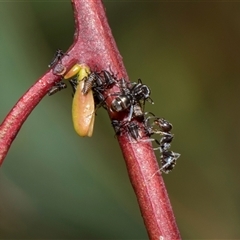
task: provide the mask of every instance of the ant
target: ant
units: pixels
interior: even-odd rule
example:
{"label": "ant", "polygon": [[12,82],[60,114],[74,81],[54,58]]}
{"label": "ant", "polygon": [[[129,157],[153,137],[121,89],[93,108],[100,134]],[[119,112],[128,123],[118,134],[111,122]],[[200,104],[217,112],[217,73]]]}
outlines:
{"label": "ant", "polygon": [[[180,156],[180,154],[172,151],[169,151],[174,135],[170,132],[172,129],[172,124],[165,119],[163,118],[156,117],[153,113],[149,112],[146,112],[145,115],[150,114],[151,114],[151,116],[145,117],[144,122],[145,131],[146,135],[150,137],[154,134],[158,134],[162,135],[162,137],[159,142],[157,139],[150,139],[156,142],[159,146],[159,147],[153,149],[156,150],[160,150],[161,156],[161,163],[162,167],[159,169],[165,173],[169,173],[174,167],[176,165],[176,161]],[[154,119],[152,123],[150,123],[150,119]]]}
{"label": "ant", "polygon": [[63,90],[63,89],[67,88],[67,87],[66,83],[65,83],[61,81],[54,84],[56,85],[52,87],[48,92],[48,96],[50,96],[58,92],[59,91]]}
{"label": "ant", "polygon": [[111,122],[116,134],[116,135],[120,135],[124,132],[127,131],[131,137],[137,141],[138,141],[139,138],[141,138],[140,131],[139,133],[140,127],[136,122],[126,122],[116,120],[112,120],[112,122]]}
{"label": "ant", "polygon": [[[161,152],[167,151],[170,147],[174,136],[170,131],[172,130],[172,124],[165,119],[163,118],[156,117],[153,113],[149,112],[147,112],[146,111],[145,116],[148,114],[151,114],[151,116],[145,117],[144,121],[145,132],[148,137],[149,135],[149,137],[154,134],[159,134],[163,136],[159,141],[155,139],[153,139],[160,147],[156,148],[159,149],[160,149]],[[150,119],[153,119],[153,122],[150,123]]]}
{"label": "ant", "polygon": [[69,55],[67,54],[60,49],[56,49],[58,50],[56,51],[54,56],[52,60],[48,66],[50,68],[54,66],[57,62],[62,61],[60,60],[64,57],[62,56]]}
{"label": "ant", "polygon": [[105,96],[104,98],[104,92],[105,90],[110,88],[115,84],[117,83],[116,79],[114,78],[113,74],[112,74],[106,70],[102,70],[101,72],[91,72],[88,77],[87,77],[84,79],[85,83],[83,88],[82,91],[85,95],[90,89],[92,89],[95,101],[95,104],[99,106],[103,106],[106,110],[107,108],[105,104],[106,98]]}
{"label": "ant", "polygon": [[85,84],[82,91],[85,95],[91,88],[94,91],[103,93],[105,89],[112,87],[112,85],[116,83],[116,81],[112,74],[106,70],[102,70],[101,72],[91,72],[88,77],[85,78]]}
{"label": "ant", "polygon": [[176,160],[180,157],[180,154],[178,153],[176,153],[172,151],[164,151],[162,154],[161,158],[161,162],[162,168],[161,166],[160,171],[162,171],[167,174],[174,168],[176,164]]}
{"label": "ant", "polygon": [[[120,87],[121,91],[120,93],[112,94],[114,95],[118,94],[114,100],[112,101],[110,109],[112,111],[118,112],[123,111],[129,109],[129,114],[127,120],[128,122],[131,121],[133,114],[137,112],[137,110],[141,109],[142,110],[145,105],[145,101],[148,101],[153,104],[153,100],[150,97],[151,92],[150,88],[146,85],[142,83],[141,78],[140,80],[139,78],[137,83],[130,83],[126,82],[123,78],[120,81]],[[136,107],[135,109],[135,105],[139,105]]]}

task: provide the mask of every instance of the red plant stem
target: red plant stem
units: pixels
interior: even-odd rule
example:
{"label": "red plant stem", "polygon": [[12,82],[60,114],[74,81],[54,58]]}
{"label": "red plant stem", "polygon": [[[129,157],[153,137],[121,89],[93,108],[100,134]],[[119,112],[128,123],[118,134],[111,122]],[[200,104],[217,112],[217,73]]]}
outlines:
{"label": "red plant stem", "polygon": [[[47,94],[50,88],[57,82],[61,80],[61,76],[54,75],[52,70],[50,70],[37,80],[35,84],[22,96],[11,110],[4,120],[0,126],[0,166],[1,166],[6,156],[8,151],[10,148],[12,143],[24,122],[32,111],[46,94]],[[69,69],[77,62],[76,59],[70,59],[67,65],[67,69]]]}
{"label": "red plant stem", "polygon": [[175,220],[172,208],[170,203],[165,185],[162,177],[159,173],[159,169],[154,153],[153,153],[151,144],[143,142],[134,143],[128,142],[130,141],[124,136],[119,139],[120,144],[127,166],[131,182],[135,191],[144,221],[150,239],[181,239]]}
{"label": "red plant stem", "polygon": [[[150,239],[158,240],[173,239],[180,239],[180,235],[175,220],[171,206],[162,177],[159,172],[156,174],[159,168],[150,142],[137,141],[136,143],[131,140],[126,132],[118,137],[119,143],[123,153],[126,163],[131,182],[135,191],[147,231]],[[119,78],[123,77],[128,81],[128,77],[118,50],[107,21],[104,9],[101,0],[72,0],[76,29],[74,36],[74,42],[67,53],[63,58],[61,62],[68,70],[75,62],[87,64],[91,69],[98,70],[107,70],[111,71]],[[32,86],[23,96],[12,109],[3,122],[0,127],[0,164],[2,163],[12,142],[26,119],[33,109],[46,94],[49,90],[60,78],[49,71]],[[121,120],[123,116],[118,114],[109,113],[111,118]],[[105,95],[111,94],[115,91],[119,91],[117,87],[113,87]],[[108,106],[111,102],[111,96],[107,100]]]}
{"label": "red plant stem", "polygon": [[[60,77],[53,75],[52,72],[48,72],[33,85],[19,100],[12,109],[4,120],[0,127],[0,165],[1,165],[10,147],[12,142],[15,138],[22,125],[28,116],[34,108],[40,101],[45,95],[49,89],[50,86],[54,84]],[[48,84],[45,83],[48,82]]]}
{"label": "red plant stem", "polygon": [[[150,143],[139,141],[133,144],[126,133],[118,138],[127,167],[131,182],[135,191],[147,231],[150,239],[181,239],[180,234],[177,227],[172,209],[162,177],[159,173],[155,174],[159,169],[158,164]],[[75,37],[78,42],[74,47],[79,46],[78,50],[71,49],[76,54],[85,51],[84,55],[80,56],[82,61],[86,63],[92,68],[97,66],[99,70],[104,69],[109,69],[115,73],[119,78],[123,77],[128,79],[123,63],[107,21],[103,7],[100,0],[72,0],[75,11],[76,32]],[[116,119],[121,118],[121,116],[109,114],[112,118]],[[112,101],[109,97],[107,104]],[[110,91],[105,94],[113,93]]]}

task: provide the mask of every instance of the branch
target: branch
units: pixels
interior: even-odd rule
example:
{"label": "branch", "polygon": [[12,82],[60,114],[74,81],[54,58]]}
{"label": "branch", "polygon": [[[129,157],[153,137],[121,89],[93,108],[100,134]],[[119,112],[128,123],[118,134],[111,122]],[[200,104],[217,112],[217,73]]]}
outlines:
{"label": "branch", "polygon": [[[171,206],[161,174],[158,172],[159,168],[155,155],[152,149],[152,145],[147,141],[132,142],[129,137],[127,132],[123,132],[118,139],[127,167],[131,182],[135,191],[147,231],[150,239],[180,239],[180,235],[175,220]],[[96,71],[107,70],[111,71],[118,79],[123,78],[128,81],[128,77],[122,61],[122,58],[118,50],[110,29],[107,20],[101,0],[72,0],[76,28],[74,36],[74,42],[61,61],[62,65],[69,69],[77,62],[86,64]],[[52,68],[32,86],[19,100],[7,116],[0,126],[0,165],[1,165],[13,141],[25,120],[34,108],[47,93],[52,86],[60,80],[60,76],[54,75]],[[123,115],[109,112],[110,118],[122,120]],[[114,87],[106,91],[106,95],[110,95],[115,92],[119,92],[118,86]],[[108,97],[106,103],[109,108],[112,99]]]}

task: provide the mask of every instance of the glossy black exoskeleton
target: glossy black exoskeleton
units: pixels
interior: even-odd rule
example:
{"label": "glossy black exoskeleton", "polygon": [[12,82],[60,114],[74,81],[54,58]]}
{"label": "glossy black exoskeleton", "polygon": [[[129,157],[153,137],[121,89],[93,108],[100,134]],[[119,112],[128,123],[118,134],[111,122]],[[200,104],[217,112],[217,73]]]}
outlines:
{"label": "glossy black exoskeleton", "polygon": [[99,84],[100,85],[104,84],[101,82],[103,81],[100,76],[97,72],[91,72],[88,76],[83,79],[83,81],[85,81],[82,91],[85,95],[90,89],[96,88]]}
{"label": "glossy black exoskeleton", "polygon": [[67,87],[66,83],[65,83],[61,81],[59,83],[58,81],[55,85],[55,86],[52,87],[48,92],[48,96],[50,96],[66,88],[67,88]]}
{"label": "glossy black exoskeleton", "polygon": [[119,112],[122,111],[129,109],[128,122],[132,119],[135,110],[136,113],[136,109],[134,110],[135,105],[139,105],[137,107],[141,106],[140,107],[141,111],[142,111],[146,101],[153,103],[152,99],[150,97],[151,92],[148,86],[144,84],[142,84],[142,82],[139,78],[138,83],[130,83],[126,82],[123,78],[119,82],[121,91],[112,102],[110,107],[111,111]]}
{"label": "glossy black exoskeleton", "polygon": [[172,124],[165,119],[163,118],[156,117],[153,113],[147,112],[144,117],[144,126],[145,132],[148,137],[150,137],[155,134],[161,135],[161,136],[160,140],[154,139],[150,139],[157,143],[158,147],[153,149],[155,150],[159,150],[161,154],[161,164],[162,166],[160,170],[164,172],[164,173],[168,173],[173,169],[176,164],[176,161],[180,156],[181,155],[172,151],[169,151],[174,136],[171,132],[172,128]]}
{"label": "glossy black exoskeleton", "polygon": [[95,102],[95,105],[99,107],[102,106],[105,108],[107,108],[105,104],[106,98],[108,98],[104,96],[105,90],[111,88],[115,83],[116,85],[116,80],[112,74],[106,70],[102,70],[101,72],[91,72],[88,77],[87,77],[84,79],[85,83],[82,91],[85,95],[90,89],[92,89]]}
{"label": "glossy black exoskeleton", "polygon": [[141,138],[140,129],[139,124],[138,126],[137,122],[125,122],[116,120],[112,120],[112,125],[115,131],[116,135],[121,135],[123,133],[127,132],[131,137],[137,141],[138,141],[139,138]]}
{"label": "glossy black exoskeleton", "polygon": [[177,159],[180,157],[180,154],[176,153],[172,151],[164,151],[161,156],[161,164],[162,166],[160,170],[167,174],[175,167]]}
{"label": "glossy black exoskeleton", "polygon": [[61,60],[64,55],[68,55],[61,50],[62,49],[57,49],[57,51],[56,51],[54,56],[52,60],[48,66],[50,68],[54,66],[57,62],[61,61]]}

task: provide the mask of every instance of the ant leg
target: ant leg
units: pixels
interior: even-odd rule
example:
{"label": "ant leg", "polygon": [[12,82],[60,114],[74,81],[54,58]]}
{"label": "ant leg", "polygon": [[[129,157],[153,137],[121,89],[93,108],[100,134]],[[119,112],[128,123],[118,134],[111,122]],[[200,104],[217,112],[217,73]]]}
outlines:
{"label": "ant leg", "polygon": [[59,83],[58,81],[55,85],[55,86],[52,87],[48,92],[48,96],[50,96],[66,88],[67,88],[67,87],[66,83],[65,83],[61,81]]}
{"label": "ant leg", "polygon": [[163,162],[167,162],[159,169],[162,171],[167,174],[174,168],[176,164],[176,160],[180,157],[180,154],[178,153],[172,152],[173,151],[169,152],[165,152],[165,156],[163,155],[161,160],[162,164]]}
{"label": "ant leg", "polygon": [[145,115],[150,114],[153,116],[148,116],[144,121],[145,126],[147,124],[148,124],[150,119],[155,118],[156,118],[155,114],[154,114],[151,112],[145,112],[144,115],[147,116]]}
{"label": "ant leg", "polygon": [[98,95],[97,94],[98,99],[98,101],[100,97],[100,101],[97,103],[96,104],[95,109],[95,113],[102,105],[106,110],[106,106],[104,104],[106,100],[108,97],[109,96],[104,97],[100,92],[96,91]]}
{"label": "ant leg", "polygon": [[[160,150],[161,152],[160,147],[160,146],[156,148],[153,148],[153,150]],[[160,145],[160,142],[156,139],[154,139],[157,144]]]}
{"label": "ant leg", "polygon": [[[150,180],[158,173],[162,171],[163,172],[166,174],[167,174],[173,169],[176,164],[176,160],[180,157],[180,154],[179,153],[169,152],[164,153],[169,155],[164,158],[163,156],[163,160],[167,160],[166,164],[165,164],[151,176],[149,180]],[[170,169],[166,169],[169,167],[170,167]]]}
{"label": "ant leg", "polygon": [[[152,142],[157,140],[153,138],[149,138],[147,139],[141,139],[142,142]],[[158,148],[153,148],[153,150],[158,150]]]}
{"label": "ant leg", "polygon": [[154,104],[154,102],[151,97],[148,97],[146,100],[152,104]]}
{"label": "ant leg", "polygon": [[131,103],[130,112],[129,110],[128,120],[126,121],[130,122],[132,118],[133,110],[133,105]]}
{"label": "ant leg", "polygon": [[69,54],[64,53],[61,49],[57,49],[57,50],[53,58],[48,66],[50,68],[54,66],[59,60],[60,62],[63,57],[64,56]]}
{"label": "ant leg", "polygon": [[77,77],[69,80],[69,81],[72,88],[73,92],[72,96],[74,96],[75,93],[77,88],[78,83],[77,78]]}

